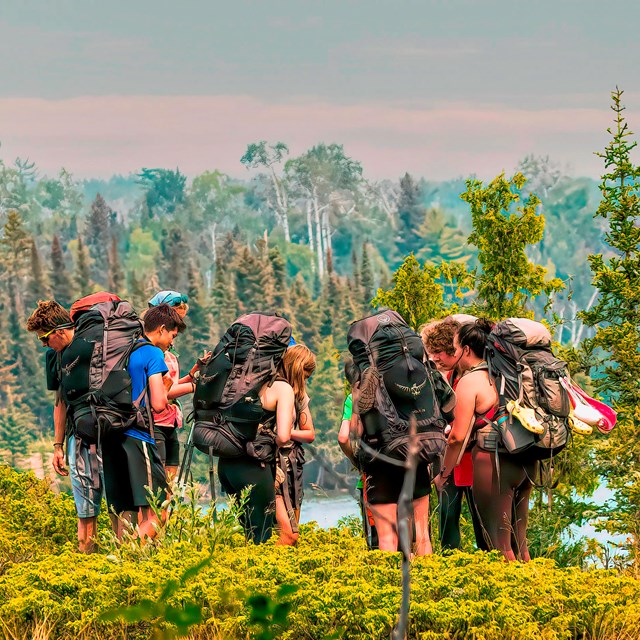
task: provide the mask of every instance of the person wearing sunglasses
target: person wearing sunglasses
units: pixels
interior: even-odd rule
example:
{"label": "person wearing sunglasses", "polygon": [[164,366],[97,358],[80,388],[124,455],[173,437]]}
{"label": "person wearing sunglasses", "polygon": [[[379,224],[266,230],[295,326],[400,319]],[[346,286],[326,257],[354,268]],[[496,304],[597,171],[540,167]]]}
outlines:
{"label": "person wearing sunglasses", "polygon": [[[48,391],[55,391],[54,420],[53,466],[56,473],[61,476],[70,476],[74,501],[78,517],[78,547],[81,552],[90,553],[94,551],[97,528],[97,519],[100,512],[103,486],[102,478],[92,478],[92,470],[97,466],[91,464],[89,449],[81,443],[79,447],[73,434],[67,430],[67,406],[62,395],[60,385],[60,368],[61,354],[74,338],[74,326],[67,310],[53,300],[38,301],[38,305],[27,321],[26,327],[29,332],[36,334],[43,347],[48,347],[46,354],[46,374]],[[65,468],[65,435],[67,435],[67,451],[69,470]]]}

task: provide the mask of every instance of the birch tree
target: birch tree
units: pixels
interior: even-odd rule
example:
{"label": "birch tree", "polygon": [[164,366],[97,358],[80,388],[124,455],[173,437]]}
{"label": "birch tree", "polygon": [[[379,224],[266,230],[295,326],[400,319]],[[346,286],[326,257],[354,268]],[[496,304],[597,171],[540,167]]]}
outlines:
{"label": "birch tree", "polygon": [[239,161],[248,168],[258,169],[262,167],[266,170],[271,188],[266,196],[267,204],[274,214],[278,223],[283,229],[286,241],[291,242],[289,223],[289,198],[287,180],[282,176],[277,174],[275,169],[289,152],[288,146],[282,141],[270,146],[265,140],[249,144],[245,153]]}

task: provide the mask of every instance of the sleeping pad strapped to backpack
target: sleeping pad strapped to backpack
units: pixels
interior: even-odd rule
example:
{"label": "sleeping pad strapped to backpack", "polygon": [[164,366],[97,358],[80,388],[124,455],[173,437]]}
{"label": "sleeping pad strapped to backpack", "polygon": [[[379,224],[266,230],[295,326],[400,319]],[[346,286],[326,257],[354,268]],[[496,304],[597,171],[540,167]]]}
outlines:
{"label": "sleeping pad strapped to backpack", "polygon": [[[485,354],[489,374],[495,384],[499,398],[499,407],[495,420],[479,430],[476,435],[478,446],[487,451],[501,451],[516,455],[524,462],[551,458],[565,448],[569,438],[569,419],[571,408],[569,395],[561,383],[561,378],[569,375],[566,363],[556,358],[551,351],[551,334],[543,324],[529,319],[510,318],[496,324],[488,336]],[[516,416],[522,406],[524,420],[527,412],[533,411],[538,424],[543,427],[543,433],[535,433],[525,428]]]}
{"label": "sleeping pad strapped to backpack", "polygon": [[[287,320],[275,314],[256,312],[241,316],[228,329],[199,373],[194,394],[194,417],[193,444],[201,451],[217,457],[236,457],[248,454],[263,460],[275,454],[275,436],[270,437],[274,446],[256,446],[256,439],[263,420],[263,409],[259,394],[262,387],[274,381],[278,367],[291,339],[291,326]],[[273,432],[273,424],[268,428]]]}
{"label": "sleeping pad strapped to backpack", "polygon": [[384,455],[401,460],[406,459],[409,443],[409,419],[415,417],[417,434],[420,444],[419,458],[431,463],[439,458],[445,447],[444,429],[446,424],[436,397],[432,372],[429,366],[425,366],[424,348],[420,337],[412,330],[398,313],[392,310],[383,310],[373,315],[352,323],[347,336],[348,347],[361,374],[354,410],[361,418],[364,430],[363,442]]}
{"label": "sleeping pad strapped to backpack", "polygon": [[143,334],[143,325],[129,302],[121,300],[114,294],[103,292],[76,301],[71,307],[71,315],[75,328],[74,338],[61,355],[61,389],[71,417],[75,435],[87,443],[94,444],[104,435],[113,430],[122,430],[136,425],[141,416],[138,410],[139,399],[132,398],[131,379],[127,370],[130,355],[138,345],[148,344],[139,340]]}

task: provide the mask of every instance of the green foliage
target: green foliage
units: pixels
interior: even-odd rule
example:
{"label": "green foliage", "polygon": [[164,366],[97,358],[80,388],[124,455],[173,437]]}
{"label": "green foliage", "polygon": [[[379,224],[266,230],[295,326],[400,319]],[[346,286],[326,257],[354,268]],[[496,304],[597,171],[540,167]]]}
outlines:
{"label": "green foliage", "polygon": [[632,163],[631,154],[636,145],[623,114],[622,91],[616,89],[612,94],[612,109],[615,115],[615,125],[607,130],[612,137],[604,152],[598,154],[604,161],[606,172],[603,176],[600,188],[603,197],[595,215],[605,219],[609,227],[605,238],[613,253],[607,261],[602,254],[591,255],[589,260],[593,276],[593,283],[599,292],[599,298],[593,309],[582,312],[581,317],[587,325],[596,328],[595,337],[589,341],[589,348],[601,350],[600,371],[593,377],[597,389],[614,399],[616,408],[619,412],[617,427],[600,449],[598,459],[599,465],[610,487],[616,490],[616,505],[606,516],[606,526],[610,531],[630,535],[631,550],[636,560],[640,560],[640,444],[637,435],[640,422],[640,277],[640,167]]}
{"label": "green foliage", "polygon": [[[400,554],[367,551],[363,539],[346,527],[322,531],[313,525],[303,525],[297,548],[247,544],[230,521],[220,527],[226,531],[213,550],[193,543],[207,531],[197,528],[194,539],[173,533],[190,520],[188,504],[173,513],[162,541],[147,547],[123,545],[118,555],[76,554],[65,541],[72,537],[76,519],[69,496],[55,496],[31,476],[0,469],[0,549],[5,562],[0,579],[0,618],[7,637],[37,637],[63,640],[78,639],[169,637],[188,632],[193,640],[219,638],[387,638],[393,625],[400,600]],[[640,596],[640,580],[608,570],[559,569],[553,561],[538,559],[526,565],[504,563],[497,553],[475,552],[418,558],[413,561],[409,639],[474,637],[492,640],[507,638],[529,640],[597,637],[604,640],[635,637],[640,618],[636,604]],[[8,552],[15,556],[6,562]]]}
{"label": "green foliage", "polygon": [[414,330],[418,331],[421,326],[430,320],[445,316],[449,311],[445,305],[442,286],[437,282],[440,272],[437,267],[426,264],[421,265],[414,255],[410,253],[393,276],[393,287],[386,291],[379,289],[371,304],[377,307],[387,307],[396,310]]}
{"label": "green foliage", "polygon": [[534,264],[526,257],[525,248],[541,241],[544,230],[544,217],[535,213],[540,201],[533,193],[513,212],[514,205],[521,200],[519,192],[527,181],[522,174],[518,173],[508,180],[501,174],[485,187],[481,181],[474,179],[467,180],[467,190],[460,197],[470,205],[473,225],[473,230],[467,241],[478,248],[478,260],[482,270],[475,271],[478,301],[474,308],[476,314],[499,320],[507,317],[532,316],[532,310],[528,307],[530,300],[542,294],[549,296],[563,288],[562,282],[556,278],[545,280],[546,268]]}

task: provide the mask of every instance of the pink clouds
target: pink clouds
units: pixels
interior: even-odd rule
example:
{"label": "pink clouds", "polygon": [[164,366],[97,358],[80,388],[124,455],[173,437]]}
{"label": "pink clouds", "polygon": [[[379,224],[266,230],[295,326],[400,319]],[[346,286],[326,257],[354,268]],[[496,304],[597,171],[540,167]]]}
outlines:
{"label": "pink clouds", "polygon": [[249,96],[109,96],[51,100],[18,98],[0,99],[0,153],[5,160],[29,156],[45,173],[54,174],[62,165],[78,177],[99,177],[139,170],[142,166],[178,167],[191,176],[214,167],[235,176],[245,175],[239,160],[249,142],[262,139],[286,142],[295,156],[319,141],[343,143],[348,154],[362,162],[368,178],[397,177],[406,171],[435,180],[473,173],[486,178],[513,167],[527,153],[549,154],[556,161],[571,165],[578,174],[599,175],[602,162],[592,154],[606,144],[610,115],[607,109],[515,109],[491,105],[447,104],[425,107],[375,103],[340,105],[308,99],[271,104]]}

